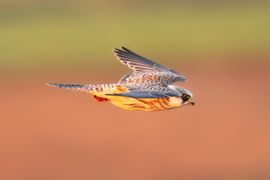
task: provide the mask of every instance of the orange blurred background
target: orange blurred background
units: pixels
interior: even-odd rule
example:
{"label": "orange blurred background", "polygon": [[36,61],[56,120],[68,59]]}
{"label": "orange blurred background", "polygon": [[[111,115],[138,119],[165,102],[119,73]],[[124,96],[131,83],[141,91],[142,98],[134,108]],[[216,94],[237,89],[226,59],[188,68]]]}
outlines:
{"label": "orange blurred background", "polygon": [[[187,1],[165,3],[159,2],[146,3],[142,1],[136,3],[129,1],[105,2],[91,1],[87,2],[37,1],[2,2],[0,30],[1,87],[0,100],[1,117],[0,138],[1,150],[0,179],[6,180],[57,179],[127,179],[154,180],[187,179],[232,179],[245,180],[270,179],[270,114],[269,109],[270,95],[269,32],[270,24],[267,20],[270,6],[265,2],[233,3],[185,2]],[[193,91],[196,101],[196,107],[187,106],[172,110],[153,112],[131,112],[120,109],[106,102],[99,103],[86,93],[67,91],[46,86],[47,82],[78,83],[98,83],[117,82],[119,78],[130,71],[113,57],[111,49],[123,45],[138,53],[183,73],[189,80],[185,83],[180,85]]]}

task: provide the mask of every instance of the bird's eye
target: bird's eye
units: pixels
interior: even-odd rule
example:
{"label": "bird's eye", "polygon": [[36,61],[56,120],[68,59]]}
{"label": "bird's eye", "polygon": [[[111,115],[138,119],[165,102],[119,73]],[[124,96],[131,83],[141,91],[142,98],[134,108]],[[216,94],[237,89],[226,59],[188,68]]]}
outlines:
{"label": "bird's eye", "polygon": [[182,98],[184,102],[188,101],[190,98],[190,96],[186,94],[182,94]]}

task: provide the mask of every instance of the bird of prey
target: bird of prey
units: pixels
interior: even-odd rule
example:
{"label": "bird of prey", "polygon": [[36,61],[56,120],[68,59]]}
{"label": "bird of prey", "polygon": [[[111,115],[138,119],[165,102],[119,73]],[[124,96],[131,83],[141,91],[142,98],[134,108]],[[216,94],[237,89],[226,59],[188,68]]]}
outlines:
{"label": "bird of prey", "polygon": [[86,84],[74,84],[52,83],[48,85],[52,86],[67,89],[87,92],[91,94],[97,101],[102,102],[108,101],[121,108],[128,110],[134,110],[151,111],[171,109],[183,106],[189,104],[194,105],[195,103],[192,93],[188,90],[182,87],[173,84],[176,82],[183,82],[187,79],[181,74],[176,72],[171,69],[143,57],[124,47],[119,48],[121,49],[115,48],[113,51],[118,60],[123,64],[128,66],[133,72],[124,76],[116,83],[92,85]]}

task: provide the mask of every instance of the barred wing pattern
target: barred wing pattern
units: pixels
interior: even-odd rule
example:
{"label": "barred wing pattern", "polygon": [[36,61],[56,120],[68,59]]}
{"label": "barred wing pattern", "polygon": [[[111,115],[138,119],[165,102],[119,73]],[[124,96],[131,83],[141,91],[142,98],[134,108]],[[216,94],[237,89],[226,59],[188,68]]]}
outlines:
{"label": "barred wing pattern", "polygon": [[181,82],[182,81],[183,83],[183,77],[176,74],[172,72],[168,71],[162,71],[164,72],[156,71],[151,71],[147,72],[134,72],[130,74],[126,75],[120,79],[118,83],[121,84],[140,85],[156,85],[165,86],[165,87],[170,84],[172,84],[179,81]]}
{"label": "barred wing pattern", "polygon": [[167,70],[167,68],[166,68],[161,65],[154,62],[139,55],[124,47],[121,47],[122,49],[115,48],[113,52],[114,52],[116,56],[120,61],[122,63],[126,65],[135,71],[143,71],[162,70]]}
{"label": "barred wing pattern", "polygon": [[114,53],[121,63],[126,65],[134,71],[134,72],[123,77],[119,82],[121,84],[142,84],[140,85],[146,84],[159,85],[166,86],[175,82],[183,82],[187,79],[184,76],[168,68],[156,63],[137,54],[124,47],[121,48],[123,49],[114,49]]}

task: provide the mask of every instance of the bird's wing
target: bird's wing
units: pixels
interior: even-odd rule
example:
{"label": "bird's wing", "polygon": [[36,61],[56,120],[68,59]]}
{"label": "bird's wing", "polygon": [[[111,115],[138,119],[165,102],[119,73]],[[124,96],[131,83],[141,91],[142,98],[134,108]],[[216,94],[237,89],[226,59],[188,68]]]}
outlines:
{"label": "bird's wing", "polygon": [[169,85],[179,81],[183,82],[184,81],[183,77],[175,74],[171,72],[158,72],[151,71],[153,72],[135,72],[126,75],[121,78],[118,83],[121,84],[136,85],[140,85],[144,86],[153,85],[163,86],[165,87]]}
{"label": "bird's wing", "polygon": [[121,93],[113,94],[108,94],[106,95],[115,96],[121,96],[135,98],[159,98],[176,97],[180,97],[181,95],[182,94],[173,91],[167,88],[160,86],[150,86],[152,87],[145,88],[133,87],[129,88],[129,90],[130,91]]}
{"label": "bird's wing", "polygon": [[146,71],[161,70],[165,70],[169,69],[165,67],[154,62],[139,55],[124,47],[121,47],[122,49],[115,48],[113,51],[120,62],[126,65],[130,68],[135,71]]}
{"label": "bird's wing", "polygon": [[[166,67],[154,62],[139,55],[124,47],[121,48],[123,49],[119,49],[115,48],[114,51],[113,51],[121,63],[126,65],[134,71],[133,73],[128,75],[130,81],[132,81],[132,77],[133,79],[144,78],[149,79],[150,75],[153,80],[151,81],[158,81],[159,77],[160,77],[166,74],[167,76],[168,82],[172,83],[178,81],[184,82],[186,79],[184,76]],[[128,76],[124,76],[121,83],[123,83],[125,78],[126,80]]]}

